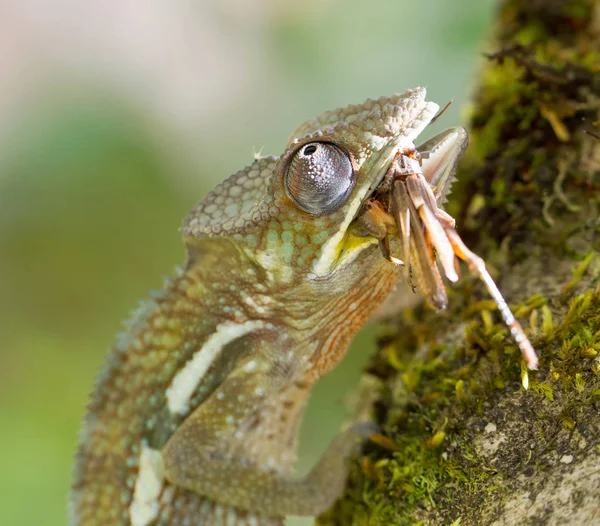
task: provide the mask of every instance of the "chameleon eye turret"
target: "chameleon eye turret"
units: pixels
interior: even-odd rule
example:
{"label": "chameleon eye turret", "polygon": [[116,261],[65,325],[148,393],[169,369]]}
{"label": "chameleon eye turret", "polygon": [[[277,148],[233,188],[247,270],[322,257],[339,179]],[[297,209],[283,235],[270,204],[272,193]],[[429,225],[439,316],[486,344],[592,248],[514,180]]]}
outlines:
{"label": "chameleon eye turret", "polygon": [[304,145],[294,153],[285,177],[286,189],[289,197],[304,211],[314,216],[327,215],[339,209],[347,199],[354,185],[355,179],[353,168],[349,156],[338,147],[330,143],[322,142],[313,142]]}

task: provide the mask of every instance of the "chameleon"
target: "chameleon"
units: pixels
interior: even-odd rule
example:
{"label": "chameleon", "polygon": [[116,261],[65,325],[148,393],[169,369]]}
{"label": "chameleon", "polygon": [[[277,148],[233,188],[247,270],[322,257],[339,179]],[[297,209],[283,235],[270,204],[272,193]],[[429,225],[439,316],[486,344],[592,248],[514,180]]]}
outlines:
{"label": "chameleon", "polygon": [[[119,335],[97,380],[79,436],[69,507],[70,525],[193,525],[282,526],[289,515],[316,516],[328,508],[342,492],[348,473],[348,459],[377,428],[370,422],[355,423],[336,437],[310,472],[302,478],[293,475],[298,431],[311,386],[339,363],[354,335],[391,298],[402,303],[412,292],[395,286],[408,278],[437,309],[447,302],[435,258],[450,281],[458,279],[456,258],[462,258],[488,284],[484,263],[464,246],[442,206],[453,182],[455,167],[467,145],[467,132],[461,127],[450,128],[417,147],[414,141],[435,118],[440,106],[426,99],[426,89],[418,88],[329,111],[297,127],[280,156],[259,157],[220,184],[191,210],[181,228],[187,259],[162,289],[141,305]],[[500,310],[533,369],[537,362],[527,338],[499,295]]]}

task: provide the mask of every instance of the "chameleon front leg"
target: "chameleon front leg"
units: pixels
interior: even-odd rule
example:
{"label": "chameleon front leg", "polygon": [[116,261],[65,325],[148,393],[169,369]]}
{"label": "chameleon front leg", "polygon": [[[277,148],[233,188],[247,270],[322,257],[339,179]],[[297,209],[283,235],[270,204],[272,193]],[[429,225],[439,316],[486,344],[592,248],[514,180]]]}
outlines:
{"label": "chameleon front leg", "polygon": [[374,424],[366,422],[351,427],[333,441],[313,470],[303,478],[293,478],[238,456],[226,454],[233,444],[243,444],[245,434],[241,431],[257,413],[264,402],[277,395],[290,381],[290,372],[297,368],[297,364],[288,361],[285,365],[262,354],[261,358],[254,357],[235,369],[212,395],[193,412],[166,444],[162,452],[166,478],[172,483],[229,506],[267,516],[316,515],[327,509],[342,492],[348,473],[346,462],[364,440],[376,430]]}

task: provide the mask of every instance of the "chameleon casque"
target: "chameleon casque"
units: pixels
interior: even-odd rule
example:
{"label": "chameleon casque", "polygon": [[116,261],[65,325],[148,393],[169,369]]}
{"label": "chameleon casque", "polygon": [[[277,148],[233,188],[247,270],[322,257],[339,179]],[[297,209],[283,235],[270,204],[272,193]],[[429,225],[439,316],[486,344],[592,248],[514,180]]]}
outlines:
{"label": "chameleon casque", "polygon": [[[81,430],[70,503],[71,525],[283,525],[286,515],[316,515],[329,507],[342,491],[347,474],[346,459],[374,429],[371,423],[357,423],[336,438],[310,473],[301,479],[291,475],[302,413],[312,384],[338,364],[353,336],[401,281],[408,276],[435,307],[444,308],[446,299],[435,257],[450,281],[458,279],[456,257],[462,258],[486,281],[484,264],[461,243],[451,218],[440,208],[449,190],[456,164],[467,144],[467,134],[462,128],[451,128],[416,148],[414,141],[435,116],[439,105],[425,100],[424,88],[327,112],[296,129],[281,157],[261,157],[217,186],[188,215],[181,228],[187,252],[187,261],[163,290],[134,313],[100,374]],[[535,353],[489,278],[488,285],[531,367],[535,367]],[[407,287],[391,294],[413,295]]]}

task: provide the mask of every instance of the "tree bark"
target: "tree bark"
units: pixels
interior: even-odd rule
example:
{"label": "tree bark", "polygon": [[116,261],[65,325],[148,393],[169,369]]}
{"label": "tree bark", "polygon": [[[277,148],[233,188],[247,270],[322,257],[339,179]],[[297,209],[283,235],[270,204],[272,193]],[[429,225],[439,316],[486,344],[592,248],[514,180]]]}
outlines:
{"label": "tree bark", "polygon": [[362,398],[375,399],[374,409],[383,434],[368,445],[353,467],[346,492],[333,509],[319,519],[320,525],[438,524],[451,525],[561,525],[600,524],[600,260],[599,256],[600,156],[600,2],[596,0],[505,0],[498,12],[497,25],[470,110],[470,144],[448,207],[466,244],[484,258],[540,355],[540,370],[528,373],[497,312],[478,281],[464,278],[450,290],[450,308],[438,314],[423,305],[388,323],[362,385]]}

